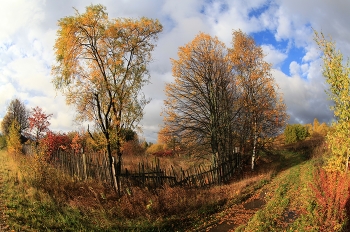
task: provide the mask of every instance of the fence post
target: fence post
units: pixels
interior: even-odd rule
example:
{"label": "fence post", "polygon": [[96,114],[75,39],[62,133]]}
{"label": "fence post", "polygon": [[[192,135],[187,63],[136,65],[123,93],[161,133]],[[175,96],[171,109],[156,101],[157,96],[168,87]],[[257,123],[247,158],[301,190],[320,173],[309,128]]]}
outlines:
{"label": "fence post", "polygon": [[85,153],[82,154],[83,162],[83,170],[84,180],[87,180],[87,171],[86,158]]}

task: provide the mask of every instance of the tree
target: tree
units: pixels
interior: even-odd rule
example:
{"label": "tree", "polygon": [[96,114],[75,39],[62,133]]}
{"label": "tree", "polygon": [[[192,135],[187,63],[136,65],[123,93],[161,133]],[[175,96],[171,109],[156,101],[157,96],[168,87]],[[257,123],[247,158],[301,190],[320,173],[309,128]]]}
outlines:
{"label": "tree", "polygon": [[[151,60],[151,52],[155,46],[153,42],[157,39],[157,34],[162,31],[162,27],[158,20],[143,18],[137,20],[123,18],[109,19],[105,8],[101,5],[92,5],[86,8],[86,12],[82,14],[76,12],[75,16],[66,17],[59,20],[58,37],[55,44],[55,51],[57,64],[52,69],[54,76],[53,82],[56,88],[65,94],[67,103],[75,105],[78,113],[78,120],[89,120],[94,122],[99,130],[103,133],[106,141],[106,147],[111,167],[112,176],[114,176],[114,158],[111,149],[111,133],[115,133],[116,154],[118,159],[117,172],[120,172],[122,129],[134,129],[143,116],[143,109],[148,101],[141,92],[141,88],[149,81],[147,66]],[[120,191],[119,181],[114,178],[115,189]]]}
{"label": "tree", "polygon": [[[167,97],[165,101],[164,118],[165,126],[162,137],[169,142],[176,136],[176,138],[186,142],[186,144],[200,144],[204,150],[209,150],[213,157],[213,164],[217,165],[222,157],[232,152],[233,140],[233,123],[238,114],[240,106],[237,104],[239,96],[236,90],[236,83],[232,74],[232,67],[227,55],[228,53],[226,46],[215,37],[202,33],[195,37],[193,41],[179,48],[178,56],[178,60],[172,59],[174,83],[168,83],[165,90]],[[166,130],[168,134],[164,133]]]}
{"label": "tree", "polygon": [[233,32],[233,47],[229,53],[230,59],[233,64],[235,74],[241,95],[242,110],[240,113],[240,122],[241,128],[238,134],[241,136],[241,144],[249,142],[248,146],[252,148],[251,168],[253,171],[258,147],[262,147],[266,138],[272,137],[277,135],[283,131],[288,117],[286,113],[286,107],[283,101],[282,95],[278,93],[278,87],[274,79],[271,74],[271,65],[264,60],[264,55],[261,47],[256,44],[253,38],[239,30]]}
{"label": "tree", "polygon": [[313,131],[316,132],[319,130],[320,124],[317,118],[314,118],[313,125]]}
{"label": "tree", "polygon": [[304,140],[309,136],[309,134],[308,127],[300,124],[293,124],[291,125],[287,125],[284,131],[285,139],[286,144],[289,144]]}
{"label": "tree", "polygon": [[22,144],[21,146],[20,136],[21,136],[19,132],[20,130],[20,126],[16,119],[14,120],[13,120],[9,129],[9,130],[6,142],[9,153],[16,154],[20,154],[22,150]]}
{"label": "tree", "polygon": [[201,32],[191,43],[179,48],[179,60],[172,60],[174,81],[166,85],[165,118],[165,126],[167,131],[187,144],[201,144],[205,149],[209,149],[214,156],[214,163],[219,162],[226,155],[232,153],[235,146],[244,146],[248,141],[253,148],[252,165],[253,170],[258,146],[262,147],[266,139],[281,133],[285,125],[287,117],[282,96],[278,94],[276,85],[270,73],[270,65],[263,60],[262,49],[256,45],[253,39],[239,31],[234,31],[233,48],[229,49],[217,39]]}
{"label": "tree", "polygon": [[16,120],[18,124],[18,129],[20,134],[24,134],[25,130],[29,128],[29,123],[28,121],[29,113],[25,106],[23,102],[16,98],[11,101],[8,107],[6,115],[5,115],[1,124],[1,128],[3,135],[7,136],[9,133],[10,128],[14,120]]}
{"label": "tree", "polygon": [[327,140],[332,153],[332,155],[328,161],[328,168],[333,170],[348,171],[348,164],[350,153],[348,144],[350,143],[350,77],[349,79],[350,70],[349,63],[344,64],[342,53],[336,49],[336,45],[334,41],[326,39],[323,33],[317,33],[315,30],[315,40],[323,54],[323,74],[329,86],[328,94],[335,104],[331,107],[337,120],[333,125],[333,132],[327,134]]}
{"label": "tree", "polygon": [[70,148],[71,142],[73,141],[69,138],[67,134],[63,133],[56,133],[50,131],[46,133],[45,137],[41,139],[39,144],[46,157],[49,160],[51,158],[52,154],[56,153],[59,149],[65,150],[69,148]]}
{"label": "tree", "polygon": [[48,114],[48,115],[43,112],[41,108],[37,106],[38,107],[33,108],[31,112],[31,116],[28,118],[29,122],[29,132],[33,135],[36,142],[36,146],[37,146],[40,139],[44,137],[49,130],[50,122],[48,121],[52,116],[52,114]]}

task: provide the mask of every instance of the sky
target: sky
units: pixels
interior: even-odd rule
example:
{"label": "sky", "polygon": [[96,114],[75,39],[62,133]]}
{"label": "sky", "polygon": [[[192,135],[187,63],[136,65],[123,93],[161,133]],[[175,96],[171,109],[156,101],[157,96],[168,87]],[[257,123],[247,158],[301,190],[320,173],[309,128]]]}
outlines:
{"label": "sky", "polygon": [[39,106],[48,114],[52,114],[50,130],[64,132],[79,130],[85,126],[75,122],[75,107],[66,105],[64,96],[55,90],[52,83],[51,67],[55,60],[53,47],[55,43],[58,19],[75,14],[75,9],[82,13],[89,4],[101,4],[105,6],[110,18],[128,17],[133,18],[147,17],[159,20],[163,26],[163,31],[159,36],[157,46],[152,54],[153,60],[149,67],[152,82],[143,88],[144,95],[153,100],[144,108],[145,114],[140,124],[143,132],[141,135],[146,141],[155,142],[163,119],[161,113],[165,97],[164,90],[165,84],[173,81],[170,58],[177,59],[178,48],[192,41],[198,33],[203,32],[217,37],[230,48],[233,30],[241,30],[254,38],[257,44],[263,48],[266,61],[272,64],[271,72],[284,98],[290,118],[289,123],[312,123],[315,117],[321,122],[332,122],[333,114],[329,109],[330,102],[326,93],[327,86],[322,75],[322,62],[318,48],[313,39],[313,29],[332,37],[345,57],[350,56],[350,25],[350,1],[344,0],[275,0],[116,0],[0,0],[1,5],[0,12],[0,122],[4,116],[11,100],[18,97],[29,109]]}

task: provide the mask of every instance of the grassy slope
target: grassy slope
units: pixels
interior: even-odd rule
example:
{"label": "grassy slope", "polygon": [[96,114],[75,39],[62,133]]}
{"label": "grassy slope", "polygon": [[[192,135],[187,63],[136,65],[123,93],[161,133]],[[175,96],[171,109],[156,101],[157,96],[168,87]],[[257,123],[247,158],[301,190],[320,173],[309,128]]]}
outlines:
{"label": "grassy slope", "polygon": [[[313,180],[313,174],[317,163],[320,159],[308,159],[310,151],[302,150],[298,152],[294,151],[280,151],[272,158],[276,161],[270,166],[277,171],[270,181],[263,181],[263,185],[253,185],[245,189],[245,194],[252,197],[244,198],[242,202],[233,198],[224,211],[213,215],[208,219],[201,220],[203,224],[213,218],[217,218],[216,223],[223,224],[233,224],[226,229],[231,229],[235,228],[235,231],[318,231],[313,215],[315,209],[314,196],[310,186]],[[261,209],[245,210],[243,205],[256,198],[264,192],[266,204]],[[204,231],[203,227],[199,229],[194,229],[194,231]],[[213,231],[219,231],[214,225]]]}
{"label": "grassy slope", "polygon": [[316,160],[310,160],[299,163],[301,157],[296,153],[285,153],[284,156],[287,157],[286,161],[291,167],[286,169],[278,174],[271,183],[266,186],[268,191],[267,198],[267,203],[264,208],[258,211],[247,224],[241,226],[235,231],[318,231],[313,226],[314,222],[312,217],[313,207],[313,194],[310,185],[312,181],[315,164]]}
{"label": "grassy slope", "polygon": [[[266,198],[267,204],[252,217],[249,222],[237,228],[237,231],[294,231],[317,230],[312,227],[313,223],[312,213],[313,209],[312,196],[309,185],[312,180],[315,160],[306,160],[304,154],[293,152],[285,152],[281,155],[275,157],[280,165],[277,169],[281,171],[269,182],[268,177],[258,178],[241,187],[236,183],[228,186],[220,187],[220,191],[235,192],[235,194],[231,193],[226,205],[207,205],[195,212],[187,212],[183,215],[160,218],[153,222],[141,219],[121,222],[114,221],[109,218],[100,218],[106,216],[102,213],[97,211],[95,217],[92,212],[90,215],[84,214],[76,208],[68,206],[58,202],[47,194],[32,187],[19,169],[17,164],[9,157],[5,151],[0,151],[0,174],[2,178],[2,193],[1,197],[7,206],[8,223],[12,229],[19,231],[44,231],[48,230],[81,231],[89,231],[118,230],[115,226],[122,224],[131,231],[166,231],[170,228],[182,231],[190,231],[203,230],[204,216],[219,214],[222,218],[224,213],[222,210],[235,204],[239,204],[261,188],[266,189],[267,194]],[[181,218],[186,220],[180,223]],[[243,190],[237,191],[238,187]]]}
{"label": "grassy slope", "polygon": [[65,231],[78,231],[85,229],[95,230],[97,228],[90,227],[91,223],[87,223],[87,219],[82,218],[80,212],[72,208],[63,207],[56,203],[49,195],[35,189],[28,183],[28,179],[21,172],[16,162],[4,151],[0,151],[0,176],[2,177],[1,194],[2,201],[6,207],[6,214],[9,216],[7,222],[10,228],[16,231],[50,231],[64,228]]}

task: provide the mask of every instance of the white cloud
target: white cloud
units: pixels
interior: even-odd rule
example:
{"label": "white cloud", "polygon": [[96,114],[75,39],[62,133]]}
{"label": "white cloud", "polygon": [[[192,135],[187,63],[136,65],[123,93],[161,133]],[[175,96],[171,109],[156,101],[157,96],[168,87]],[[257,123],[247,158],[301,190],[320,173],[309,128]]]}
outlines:
{"label": "white cloud", "polygon": [[[307,122],[318,116],[320,121],[329,119],[332,115],[328,109],[329,102],[324,91],[326,87],[321,72],[321,63],[318,50],[313,40],[313,33],[311,27],[332,37],[346,57],[350,54],[350,31],[348,25],[350,18],[348,12],[350,1],[338,1],[337,4],[328,0],[293,1],[285,0],[270,1],[266,0],[251,1],[239,0],[217,0],[211,1],[191,0],[187,1],[139,0],[132,1],[120,0],[93,0],[88,2],[80,0],[74,1],[14,0],[2,2],[0,10],[0,119],[5,113],[7,105],[13,97],[19,97],[26,101],[28,107],[40,106],[48,113],[53,113],[52,126],[56,130],[69,130],[74,127],[74,109],[65,105],[64,97],[56,93],[51,83],[50,69],[54,59],[53,46],[56,38],[57,22],[62,17],[74,15],[74,7],[81,12],[85,12],[85,7],[91,3],[106,5],[110,18],[125,17],[137,18],[143,16],[159,19],[164,27],[153,53],[154,62],[150,66],[151,79],[152,83],[144,88],[145,95],[154,99],[145,109],[145,117],[142,122],[145,138],[155,141],[157,128],[162,122],[160,114],[163,103],[165,82],[172,81],[170,57],[176,59],[178,48],[190,42],[201,31],[216,36],[229,46],[232,41],[232,29],[240,29],[246,33],[268,31],[274,34],[276,39],[287,43],[288,47],[280,47],[268,41],[262,46],[268,62],[273,63],[273,73],[284,94],[287,105],[293,121]],[[291,61],[288,53],[294,47],[305,49],[303,56]],[[280,71],[286,62],[290,62],[289,67],[290,76]]]}
{"label": "white cloud", "polygon": [[15,34],[19,31],[25,29],[34,25],[39,21],[43,19],[43,13],[39,5],[43,4],[43,1],[39,0],[29,0],[31,1],[23,0],[15,0],[11,1],[3,1],[1,4],[0,13],[1,17],[0,24],[1,31],[0,36],[0,41],[8,40],[12,39],[13,34]]}
{"label": "white cloud", "polygon": [[280,69],[280,66],[284,61],[287,57],[287,56],[284,52],[280,51],[271,45],[261,45],[261,49],[262,48],[265,55],[266,55],[265,60],[270,63],[273,64],[273,68]]}
{"label": "white cloud", "polygon": [[[325,122],[329,122],[332,118],[333,114],[329,109],[331,102],[329,101],[325,91],[326,86],[322,80],[322,76],[319,75],[311,81],[307,81],[298,75],[288,76],[279,70],[273,69],[272,73],[284,96],[284,99],[287,106],[287,110],[291,117],[291,123],[311,123],[314,118],[318,118],[319,121]],[[316,70],[310,67],[309,71],[315,72]],[[309,75],[317,75],[317,73],[309,73]]]}
{"label": "white cloud", "polygon": [[7,107],[11,100],[16,94],[16,90],[12,84],[11,83],[7,83],[5,84],[1,84],[0,87],[0,119],[4,117],[5,116],[5,112],[7,108]]}
{"label": "white cloud", "polygon": [[50,78],[49,71],[39,60],[32,57],[27,57],[23,58],[17,59],[8,64],[7,68],[8,72],[8,78],[13,81],[16,85],[18,90],[23,91],[34,91],[37,93],[48,95],[51,95],[53,88],[50,82]]}
{"label": "white cloud", "polygon": [[317,46],[311,46],[313,45],[306,47],[306,53],[302,59],[303,62],[307,62],[312,61],[318,58],[319,58],[320,54],[319,48],[318,50],[316,47]]}
{"label": "white cloud", "polygon": [[299,76],[300,72],[300,66],[296,61],[292,61],[290,64],[289,68],[290,72],[289,70],[291,76]]}

